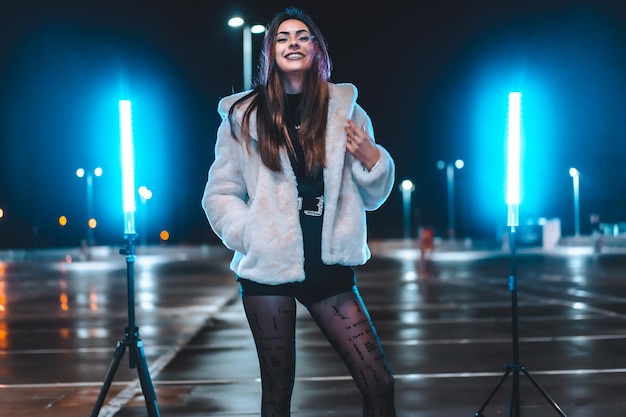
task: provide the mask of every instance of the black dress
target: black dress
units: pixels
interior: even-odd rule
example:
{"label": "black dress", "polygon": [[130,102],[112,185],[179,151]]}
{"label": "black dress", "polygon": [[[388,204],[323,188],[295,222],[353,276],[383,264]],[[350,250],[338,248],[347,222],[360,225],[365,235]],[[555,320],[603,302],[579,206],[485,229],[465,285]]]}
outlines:
{"label": "black dress", "polygon": [[[303,236],[305,262],[304,267],[306,278],[303,282],[294,284],[309,288],[342,288],[349,289],[354,285],[355,281],[354,271],[351,267],[338,265],[325,265],[321,259],[321,239],[323,216],[323,206],[321,210],[317,204],[319,197],[323,197],[324,191],[323,171],[321,169],[314,175],[308,175],[306,171],[303,148],[299,138],[299,127],[301,119],[301,94],[288,95],[288,105],[286,119],[288,123],[288,130],[293,143],[295,154],[290,160],[296,176],[299,196],[303,202],[300,212],[300,220]],[[315,215],[307,214],[315,211]]]}

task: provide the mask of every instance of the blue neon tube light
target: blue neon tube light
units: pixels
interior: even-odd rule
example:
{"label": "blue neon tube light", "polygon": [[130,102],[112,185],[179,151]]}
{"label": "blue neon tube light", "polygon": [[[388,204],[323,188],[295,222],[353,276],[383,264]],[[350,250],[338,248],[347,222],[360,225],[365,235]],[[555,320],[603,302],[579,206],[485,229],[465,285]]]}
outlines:
{"label": "blue neon tube light", "polygon": [[135,234],[134,214],[136,210],[134,187],[134,157],[133,142],[132,121],[131,104],[130,100],[119,100],[120,126],[121,150],[122,174],[123,207],[124,215],[124,234]]}
{"label": "blue neon tube light", "polygon": [[507,167],[506,171],[507,175],[506,184],[506,202],[508,207],[507,226],[519,226],[520,183],[520,158],[521,136],[521,92],[509,92],[508,113],[507,144]]}

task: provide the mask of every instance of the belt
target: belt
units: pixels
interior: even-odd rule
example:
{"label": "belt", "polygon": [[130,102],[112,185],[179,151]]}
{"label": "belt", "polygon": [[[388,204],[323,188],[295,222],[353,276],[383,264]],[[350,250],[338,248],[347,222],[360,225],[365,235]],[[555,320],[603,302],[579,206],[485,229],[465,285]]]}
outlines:
{"label": "belt", "polygon": [[304,214],[310,216],[319,217],[323,215],[324,200],[323,196],[319,196],[314,198],[302,197],[298,197],[298,209],[303,211]]}

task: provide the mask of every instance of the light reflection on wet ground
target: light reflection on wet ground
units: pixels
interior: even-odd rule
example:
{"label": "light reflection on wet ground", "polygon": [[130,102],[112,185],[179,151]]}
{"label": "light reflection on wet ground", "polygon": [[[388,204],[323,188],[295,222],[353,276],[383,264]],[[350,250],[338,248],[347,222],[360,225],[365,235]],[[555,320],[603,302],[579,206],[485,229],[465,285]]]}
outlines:
{"label": "light reflection on wet ground", "polygon": [[[397,381],[398,417],[472,416],[485,404],[484,417],[507,414],[512,378],[508,377],[489,402],[485,402],[512,360],[512,294],[510,290],[511,255],[498,247],[439,246],[425,262],[411,243],[393,241],[372,243],[374,258],[358,271],[359,287],[375,322]],[[90,260],[80,261],[80,254],[70,250],[0,254],[0,417],[43,416],[83,417],[91,413],[117,345],[128,323],[130,308],[127,295],[128,263],[114,248],[97,248]],[[139,248],[134,268],[135,314],[162,416],[258,416],[259,386],[256,355],[228,264],[230,253],[221,247]],[[612,247],[596,257],[586,245],[545,250],[521,247],[516,253],[517,307],[520,362],[569,417],[621,417],[626,406],[622,386],[626,372],[626,250]],[[360,416],[358,393],[342,365],[304,310],[299,308],[297,384],[294,392],[293,413],[299,416],[338,415],[344,417]],[[128,357],[123,357],[100,415],[126,417],[147,415],[137,378],[138,371],[129,367]],[[520,380],[521,415],[536,417],[559,415],[522,373]]]}

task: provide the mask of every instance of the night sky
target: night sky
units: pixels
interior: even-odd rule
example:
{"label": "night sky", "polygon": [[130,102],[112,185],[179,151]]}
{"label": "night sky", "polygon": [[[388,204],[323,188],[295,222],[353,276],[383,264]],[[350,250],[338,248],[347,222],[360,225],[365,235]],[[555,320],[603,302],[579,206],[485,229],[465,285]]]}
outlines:
{"label": "night sky", "polygon": [[[94,179],[94,215],[99,223],[94,235],[97,244],[119,244],[123,237],[117,101],[124,98],[132,99],[135,143],[136,185],[147,185],[154,194],[146,206],[138,205],[137,232],[157,244],[159,230],[169,230],[172,244],[217,243],[199,204],[211,161],[219,119],[216,110],[218,99],[242,88],[242,31],[225,25],[229,17],[239,13],[251,23],[266,23],[279,8],[296,4],[310,13],[326,36],[333,64],[332,82],[353,82],[359,90],[359,102],[372,117],[377,141],[386,147],[396,159],[398,184],[407,177],[417,184],[411,203],[412,230],[428,225],[441,235],[447,227],[446,175],[435,166],[438,160],[464,159],[465,167],[455,173],[455,210],[457,237],[494,237],[506,223],[504,193],[506,110],[508,91],[522,91],[524,121],[522,219],[560,218],[563,234],[573,234],[573,193],[569,167],[580,169],[580,208],[582,233],[588,233],[590,213],[599,213],[603,222],[626,221],[626,15],[624,1],[485,1],[481,0],[382,2],[378,6],[359,1],[23,1],[11,0],[0,6],[0,204],[0,248],[20,248],[77,246],[85,235],[86,207],[86,181],[75,176],[75,169],[102,166],[104,175]],[[386,205],[369,215],[371,237],[402,237],[402,195],[396,188]],[[261,38],[254,36],[255,67]],[[62,228],[57,221],[60,215],[68,216],[69,224]]]}

